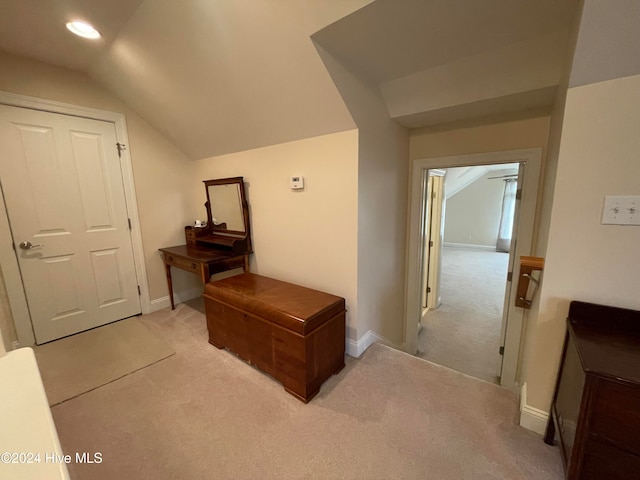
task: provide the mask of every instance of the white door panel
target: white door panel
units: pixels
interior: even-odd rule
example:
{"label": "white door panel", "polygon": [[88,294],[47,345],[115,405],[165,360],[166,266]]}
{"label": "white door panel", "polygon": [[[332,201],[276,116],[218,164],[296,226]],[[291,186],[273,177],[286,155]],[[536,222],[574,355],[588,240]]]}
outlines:
{"label": "white door panel", "polygon": [[[37,342],[41,343],[141,313],[120,163],[117,153],[115,128],[113,123],[0,105],[0,176],[17,256]],[[17,246],[24,241],[41,246],[24,251]]]}

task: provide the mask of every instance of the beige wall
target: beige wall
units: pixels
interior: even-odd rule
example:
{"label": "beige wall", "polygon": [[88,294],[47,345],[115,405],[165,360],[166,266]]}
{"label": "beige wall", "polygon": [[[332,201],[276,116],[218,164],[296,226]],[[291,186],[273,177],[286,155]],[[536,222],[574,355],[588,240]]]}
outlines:
{"label": "beige wall", "polygon": [[5,351],[9,351],[13,349],[12,342],[18,339],[16,334],[8,298],[2,273],[0,271],[0,357]]}
{"label": "beige wall", "polygon": [[[411,160],[425,158],[490,152],[537,147],[546,147],[549,124],[549,116],[482,124],[445,129],[439,128],[432,128],[416,129],[411,132],[410,154]],[[543,151],[543,160],[547,152]]]}
{"label": "beige wall", "polygon": [[[445,156],[461,155],[539,147],[543,148],[542,154],[543,170],[546,162],[550,117],[545,116],[515,120],[507,120],[496,123],[490,123],[445,129],[436,127],[432,128],[418,129],[411,132],[410,147],[410,156],[411,160]],[[540,212],[543,186],[543,179],[540,178],[537,211]],[[534,232],[538,230],[539,218],[538,212],[534,226]],[[534,249],[536,243],[534,238]]]}
{"label": "beige wall", "polygon": [[[543,188],[538,210],[538,224],[534,255],[545,259],[547,248],[553,203],[553,199],[562,133],[566,98],[572,67],[574,52],[579,30],[583,4],[581,0],[575,17],[569,37],[569,46],[565,54],[566,59],[564,72],[556,93],[556,97],[550,120],[546,160],[542,170],[542,184]],[[522,367],[521,376],[522,382],[526,383],[533,345],[538,341],[538,334],[544,339],[545,331],[539,331],[537,321],[540,304],[540,294],[533,296],[531,309],[526,312],[525,339],[526,339],[522,353]],[[529,405],[529,400],[525,398],[524,401]],[[536,369],[535,364],[531,368]]]}
{"label": "beige wall", "polygon": [[369,116],[366,121],[358,122],[360,141],[358,184],[358,275],[359,337],[372,330],[394,346],[402,346],[404,333],[404,298],[406,254],[406,235],[408,180],[408,134],[406,130],[389,120],[386,111]]}
{"label": "beige wall", "polygon": [[495,248],[496,244],[501,215],[504,190],[504,182],[497,179],[488,179],[498,174],[490,172],[478,179],[456,194],[447,199],[446,206],[444,238],[444,242],[489,246]]}
{"label": "beige wall", "polygon": [[[115,97],[102,88],[86,75],[0,52],[0,91],[9,92],[125,114],[127,123],[130,145],[128,146],[132,160],[150,294],[151,300],[167,296],[167,290],[163,265],[157,250],[160,247],[184,243],[183,226],[191,219],[192,213],[185,194],[194,175],[192,162],[133,111],[129,109]],[[182,289],[182,280],[178,277],[176,289]]]}
{"label": "beige wall", "polygon": [[[251,271],[260,274],[338,295],[346,299],[348,336],[354,340],[358,315],[357,302],[357,208],[358,180],[357,176],[358,130],[344,132],[195,161],[197,172],[191,186],[191,218],[204,218],[205,190],[201,180],[238,176],[244,176],[250,212],[254,253],[251,257]],[[289,188],[289,178],[295,175],[304,176],[305,190],[294,191]]]}
{"label": "beige wall", "polygon": [[629,308],[640,309],[640,275],[637,267],[640,263],[640,226],[609,226],[600,224],[604,195],[640,195],[640,164],[638,158],[640,143],[636,128],[640,122],[640,75],[573,88],[568,91],[553,204],[545,270],[540,295],[539,315],[536,320],[536,338],[529,357],[527,377],[528,404],[547,411],[550,402],[565,328],[564,322],[570,300],[574,299]]}
{"label": "beige wall", "polygon": [[408,131],[390,119],[388,111],[377,87],[368,83],[348,68],[317,44],[318,50],[359,130],[357,189],[357,233],[358,309],[357,340],[371,331],[383,340],[396,346],[401,346],[404,334],[403,327],[405,269],[406,259],[406,230],[408,171]]}

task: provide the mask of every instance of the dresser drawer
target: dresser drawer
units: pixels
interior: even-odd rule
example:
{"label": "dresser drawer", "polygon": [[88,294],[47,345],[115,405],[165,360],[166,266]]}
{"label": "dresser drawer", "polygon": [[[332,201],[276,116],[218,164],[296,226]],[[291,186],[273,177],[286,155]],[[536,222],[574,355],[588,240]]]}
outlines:
{"label": "dresser drawer", "polygon": [[630,452],[640,456],[640,406],[640,390],[617,382],[600,379],[593,400],[593,415],[591,419],[591,432],[606,439]]}
{"label": "dresser drawer", "polygon": [[640,457],[610,445],[597,439],[592,435],[586,443],[580,478],[582,480],[640,480]]}
{"label": "dresser drawer", "polygon": [[195,245],[196,243],[196,235],[195,230],[191,227],[186,227],[185,230],[185,236],[187,245]]}
{"label": "dresser drawer", "polygon": [[194,262],[186,258],[170,254],[165,253],[165,262],[170,265],[174,266],[178,268],[193,272],[199,274],[201,270],[200,263]]}

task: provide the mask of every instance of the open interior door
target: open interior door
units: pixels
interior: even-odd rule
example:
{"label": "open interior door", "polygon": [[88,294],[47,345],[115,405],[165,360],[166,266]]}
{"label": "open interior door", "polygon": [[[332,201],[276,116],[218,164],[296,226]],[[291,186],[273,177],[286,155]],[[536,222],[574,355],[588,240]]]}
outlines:
{"label": "open interior door", "polygon": [[517,235],[520,216],[521,196],[521,190],[523,182],[524,172],[524,165],[521,161],[518,170],[517,185],[513,218],[513,225],[511,235],[511,243],[509,249],[509,256],[507,280],[505,290],[503,309],[500,334],[500,344],[499,351],[495,353],[498,355],[498,368],[496,374],[499,378],[502,376],[507,327],[510,318],[516,315],[523,315],[522,309],[516,308],[512,300],[512,294],[515,289],[513,285],[514,270],[516,263]]}

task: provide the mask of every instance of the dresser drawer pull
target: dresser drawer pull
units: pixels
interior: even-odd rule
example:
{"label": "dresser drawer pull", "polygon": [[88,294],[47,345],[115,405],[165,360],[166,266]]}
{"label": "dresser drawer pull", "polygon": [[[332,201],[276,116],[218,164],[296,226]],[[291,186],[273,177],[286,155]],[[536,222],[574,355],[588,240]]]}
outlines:
{"label": "dresser drawer pull", "polygon": [[191,265],[192,269],[196,270],[195,269],[197,268],[197,264],[196,263],[192,263]]}

